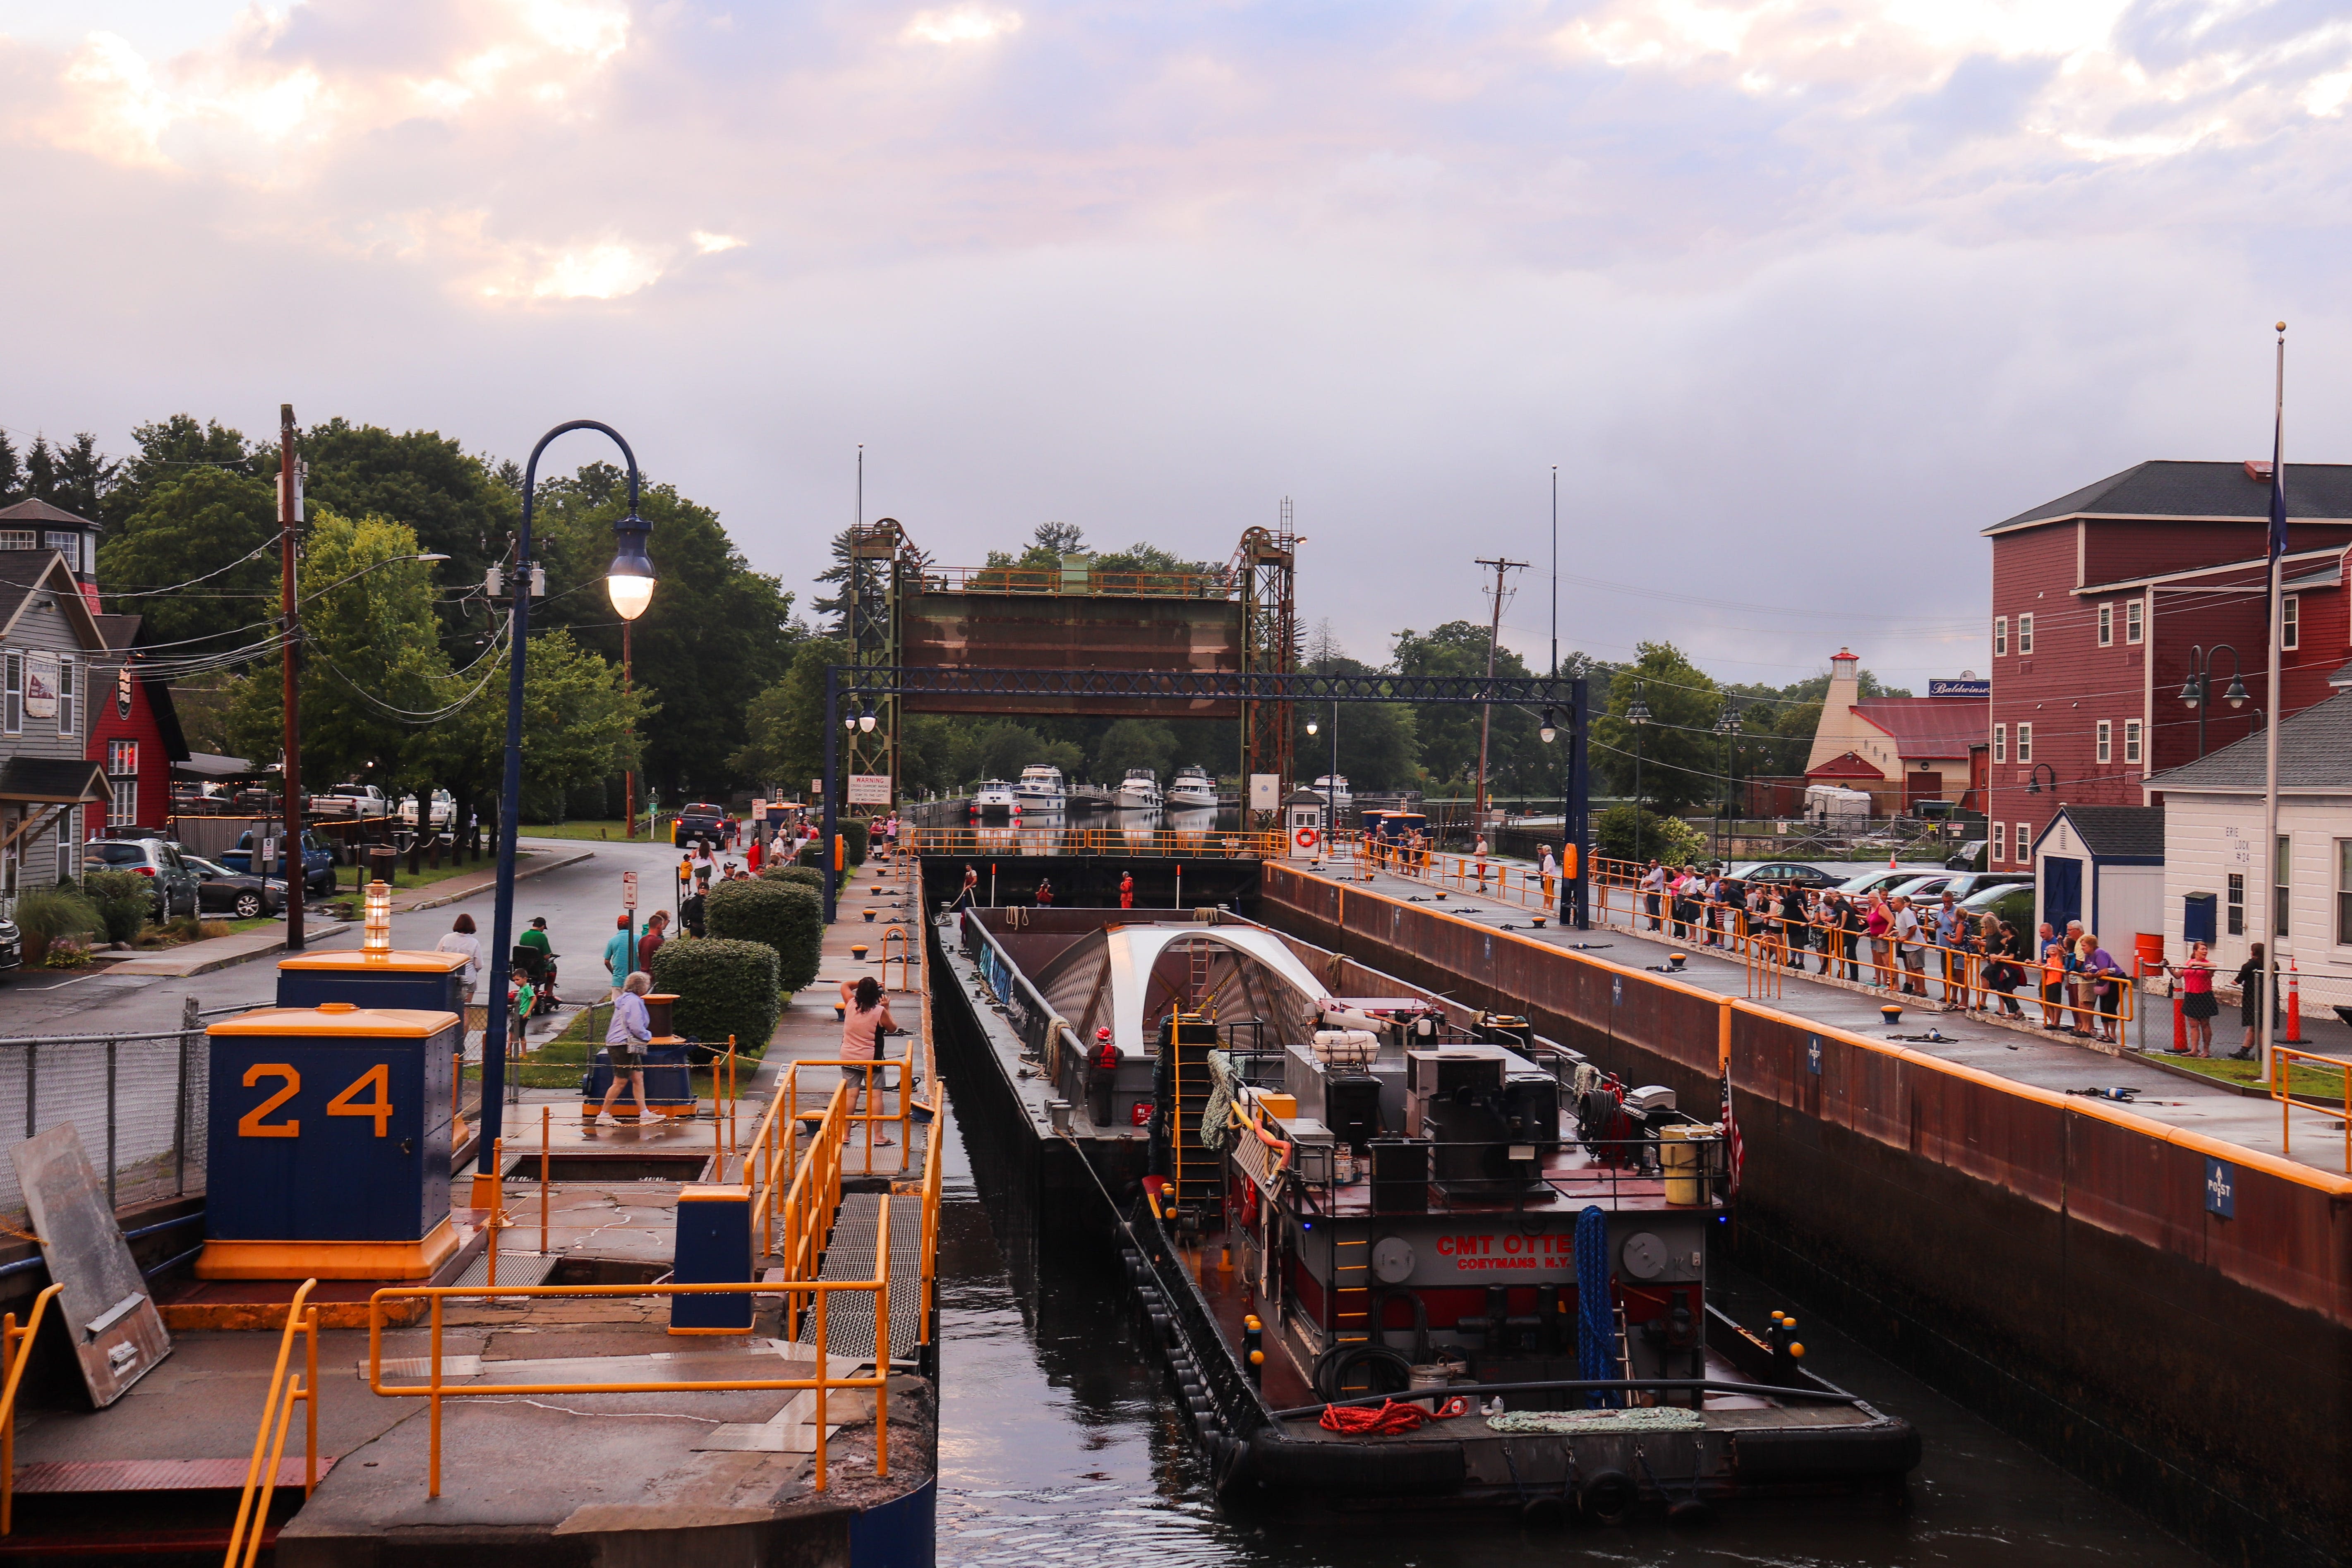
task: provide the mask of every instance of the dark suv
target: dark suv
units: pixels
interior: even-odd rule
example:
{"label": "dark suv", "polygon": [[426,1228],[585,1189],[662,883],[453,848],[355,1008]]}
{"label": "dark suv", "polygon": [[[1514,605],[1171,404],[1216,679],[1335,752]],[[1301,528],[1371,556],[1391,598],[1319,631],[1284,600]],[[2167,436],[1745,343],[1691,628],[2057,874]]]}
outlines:
{"label": "dark suv", "polygon": [[690,803],[680,807],[673,824],[673,846],[683,846],[698,837],[714,847],[719,844],[720,826],[727,815],[724,806],[709,803]]}
{"label": "dark suv", "polygon": [[83,860],[85,870],[108,869],[130,870],[150,878],[156,887],[155,918],[161,921],[181,914],[194,916],[199,912],[199,880],[170,841],[158,837],[96,839],[85,844]]}

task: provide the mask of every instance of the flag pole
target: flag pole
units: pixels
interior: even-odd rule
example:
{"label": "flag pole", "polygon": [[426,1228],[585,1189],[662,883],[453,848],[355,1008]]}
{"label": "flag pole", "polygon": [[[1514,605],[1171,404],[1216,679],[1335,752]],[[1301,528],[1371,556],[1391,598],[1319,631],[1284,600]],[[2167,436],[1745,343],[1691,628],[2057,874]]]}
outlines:
{"label": "flag pole", "polygon": [[2278,762],[2281,711],[2283,568],[2288,542],[2283,443],[2284,321],[2276,322],[2276,361],[2274,388],[2274,434],[2269,547],[2268,640],[2269,644],[2268,707],[2265,717],[2264,864],[2268,868],[2263,898],[2266,939],[2264,972],[2257,974],[2256,983],[2261,988],[2260,1070],[2266,1082],[2272,1078],[2278,996],[2276,974],[2281,965],[2278,844]]}

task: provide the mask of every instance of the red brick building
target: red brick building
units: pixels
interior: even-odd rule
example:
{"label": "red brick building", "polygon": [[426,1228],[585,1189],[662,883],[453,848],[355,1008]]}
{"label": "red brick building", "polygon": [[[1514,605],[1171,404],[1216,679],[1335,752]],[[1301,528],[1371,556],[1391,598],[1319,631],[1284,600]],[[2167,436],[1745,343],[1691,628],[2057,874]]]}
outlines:
{"label": "red brick building", "polygon": [[108,672],[103,689],[93,689],[89,695],[89,760],[103,764],[112,793],[111,805],[89,807],[88,833],[94,837],[110,826],[164,826],[172,809],[173,765],[188,760],[189,753],[167,683],[140,675],[142,616],[100,616],[97,619],[110,650],[128,654],[123,662]]}
{"label": "red brick building", "polygon": [[[2267,700],[2269,463],[2148,461],[1986,529],[1993,551],[1991,730],[1986,795],[1993,864],[2019,866],[2062,805],[2142,805],[2142,780],[2251,734]],[[2283,620],[2282,709],[2290,715],[2331,695],[2328,676],[2345,664],[2352,636],[2347,612],[2347,546],[2352,546],[2352,465],[2289,465],[2286,478],[2290,538]],[[2182,700],[2183,689],[2201,668],[2210,694],[2196,707]],[[2243,701],[2230,701],[2233,681],[2242,681]]]}

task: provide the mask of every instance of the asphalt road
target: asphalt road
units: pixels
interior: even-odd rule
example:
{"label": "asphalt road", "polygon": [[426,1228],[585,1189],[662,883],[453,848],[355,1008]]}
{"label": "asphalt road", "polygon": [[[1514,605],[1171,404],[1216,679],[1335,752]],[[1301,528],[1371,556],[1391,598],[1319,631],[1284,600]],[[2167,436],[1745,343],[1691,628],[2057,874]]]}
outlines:
{"label": "asphalt road", "polygon": [[[194,995],[200,1008],[268,1005],[275,997],[276,956],[188,978],[105,974],[66,977],[26,970],[0,978],[0,1038],[176,1029],[185,997]],[[514,911],[519,932],[533,915],[545,915],[559,962],[561,990],[577,998],[600,994],[606,982],[600,956],[621,910],[621,872],[635,868],[642,887],[639,921],[656,906],[669,908],[676,856],[668,846],[525,839],[525,847],[565,854],[593,848],[593,858],[519,882]],[[488,889],[463,900],[436,910],[394,914],[394,941],[401,948],[431,950],[461,912],[473,915],[488,957],[494,896]],[[313,950],[356,949],[361,933],[355,925]]]}

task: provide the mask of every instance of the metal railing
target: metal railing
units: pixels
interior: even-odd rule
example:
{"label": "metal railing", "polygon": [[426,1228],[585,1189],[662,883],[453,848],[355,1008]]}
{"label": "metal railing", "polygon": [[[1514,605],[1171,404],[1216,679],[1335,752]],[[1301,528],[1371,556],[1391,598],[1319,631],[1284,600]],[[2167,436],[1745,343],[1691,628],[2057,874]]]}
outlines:
{"label": "metal railing", "polygon": [[[179,1031],[57,1036],[0,1039],[0,1127],[27,1139],[62,1122],[74,1122],[92,1164],[102,1174],[110,1207],[204,1191],[210,1058],[203,1024],[191,1014]],[[0,1221],[17,1225],[26,1211],[13,1163],[0,1160]]]}
{"label": "metal railing", "polygon": [[[318,1481],[317,1405],[319,1312],[307,1300],[318,1280],[306,1279],[292,1298],[264,1405],[223,1568],[254,1568],[277,1484],[294,1405],[303,1405],[306,1417],[304,1498],[310,1496]],[[306,1348],[303,1372],[289,1375],[290,1353],[298,1332],[304,1337]]]}
{"label": "metal railing", "polygon": [[1018,855],[1068,857],[1137,857],[1215,858],[1276,858],[1287,853],[1286,834],[1276,831],[1144,829],[1140,828],[1007,826],[1003,827],[917,827],[910,830],[909,846],[916,854],[946,856]]}
{"label": "metal railing", "polygon": [[1066,568],[1058,566],[1040,568],[984,566],[980,568],[927,567],[921,572],[921,592],[1071,596],[1112,595],[1224,599],[1232,596],[1240,584],[1231,573],[1215,569],[1201,572],[1107,572],[1086,568]]}
{"label": "metal railing", "polygon": [[[2352,1059],[2298,1049],[2274,1042],[2272,1048],[2271,1096],[2280,1103],[2282,1121],[2282,1152],[2291,1152],[2290,1128],[2292,1110],[2299,1108],[2312,1110],[2341,1123],[2344,1133],[2346,1173],[2352,1176]],[[2294,1098],[2289,1088],[2292,1065],[2298,1062],[2320,1068],[2339,1070],[2343,1073],[2344,1099],[2340,1105],[2333,1109]]]}
{"label": "metal railing", "polygon": [[0,1318],[0,1536],[5,1536],[13,1530],[14,1466],[14,1422],[19,1391],[29,1359],[28,1350],[53,1300],[59,1295],[63,1286],[54,1283],[44,1288],[37,1297],[26,1324],[20,1329],[13,1311]]}
{"label": "metal railing", "polygon": [[1064,1048],[1077,1053],[1074,1059],[1084,1061],[1086,1049],[1066,1019],[1055,1013],[973,911],[965,910],[961,918],[962,952],[978,969],[990,994],[1003,1005],[1005,1020],[1027,1051],[1043,1064],[1047,1082],[1058,1084]]}

